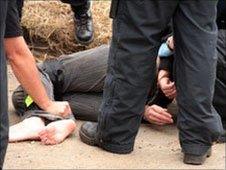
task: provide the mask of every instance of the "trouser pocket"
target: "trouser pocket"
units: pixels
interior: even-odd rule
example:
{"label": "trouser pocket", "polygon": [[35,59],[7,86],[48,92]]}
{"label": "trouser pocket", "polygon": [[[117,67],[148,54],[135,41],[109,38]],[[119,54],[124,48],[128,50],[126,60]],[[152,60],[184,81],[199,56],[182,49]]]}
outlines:
{"label": "trouser pocket", "polygon": [[115,19],[117,15],[118,8],[119,0],[112,0],[110,10],[110,18]]}

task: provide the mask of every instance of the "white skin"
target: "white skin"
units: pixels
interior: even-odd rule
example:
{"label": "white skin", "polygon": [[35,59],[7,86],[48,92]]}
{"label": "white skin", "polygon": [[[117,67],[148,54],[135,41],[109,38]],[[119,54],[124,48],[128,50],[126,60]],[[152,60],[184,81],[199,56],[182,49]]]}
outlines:
{"label": "white skin", "polygon": [[170,36],[167,40],[167,42],[166,42],[171,50],[174,50],[174,40],[173,36]]}
{"label": "white skin", "polygon": [[61,120],[50,123],[46,126],[45,125],[43,119],[42,119],[38,117],[30,117],[19,123],[10,127],[9,132],[9,142],[18,142],[28,140],[38,140],[42,142],[42,144],[49,145],[55,145],[60,143],[64,141],[69,135],[73,133],[76,127],[74,120],[70,119]]}
{"label": "white skin", "polygon": [[144,119],[148,121],[149,123],[159,125],[163,125],[172,124],[173,122],[172,115],[167,111],[168,110],[157,105],[152,105],[150,106],[145,106]]}
{"label": "white skin", "polygon": [[160,70],[158,74],[158,82],[159,86],[167,98],[168,97],[170,99],[174,99],[176,96],[176,92],[177,94],[176,89],[175,82],[170,81],[169,74],[169,72],[165,70]]}

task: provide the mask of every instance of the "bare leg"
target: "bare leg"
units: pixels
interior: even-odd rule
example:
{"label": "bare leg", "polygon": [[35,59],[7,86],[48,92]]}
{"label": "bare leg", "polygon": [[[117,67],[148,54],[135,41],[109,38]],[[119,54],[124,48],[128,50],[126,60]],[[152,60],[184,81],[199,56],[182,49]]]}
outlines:
{"label": "bare leg", "polygon": [[75,120],[68,119],[66,120],[62,120],[53,122],[49,124],[39,133],[39,137],[40,137],[42,143],[46,145],[53,145],[58,144],[64,141],[70,134],[74,132],[76,125],[74,121]]}
{"label": "bare leg", "polygon": [[27,140],[39,140],[39,134],[44,127],[45,127],[44,122],[41,118],[37,117],[30,117],[19,123],[10,127],[9,132],[9,142],[17,142]]}

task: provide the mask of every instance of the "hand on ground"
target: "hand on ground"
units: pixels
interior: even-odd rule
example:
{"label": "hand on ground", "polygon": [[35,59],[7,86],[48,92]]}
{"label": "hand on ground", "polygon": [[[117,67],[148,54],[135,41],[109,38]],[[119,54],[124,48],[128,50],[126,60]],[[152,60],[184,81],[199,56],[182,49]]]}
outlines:
{"label": "hand on ground", "polygon": [[159,106],[155,105],[150,105],[152,106],[147,106],[145,107],[145,111],[144,116],[147,121],[154,124],[161,125],[172,124],[173,122],[172,115],[166,111],[168,110],[166,109],[165,109]]}

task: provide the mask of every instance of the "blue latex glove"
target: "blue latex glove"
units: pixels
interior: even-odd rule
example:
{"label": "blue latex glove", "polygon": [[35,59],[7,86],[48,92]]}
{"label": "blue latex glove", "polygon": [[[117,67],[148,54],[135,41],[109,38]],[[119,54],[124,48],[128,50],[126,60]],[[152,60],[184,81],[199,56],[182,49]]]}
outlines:
{"label": "blue latex glove", "polygon": [[169,48],[167,44],[168,43],[163,43],[160,47],[158,52],[158,56],[161,57],[167,57],[171,56],[174,52],[170,49]]}

